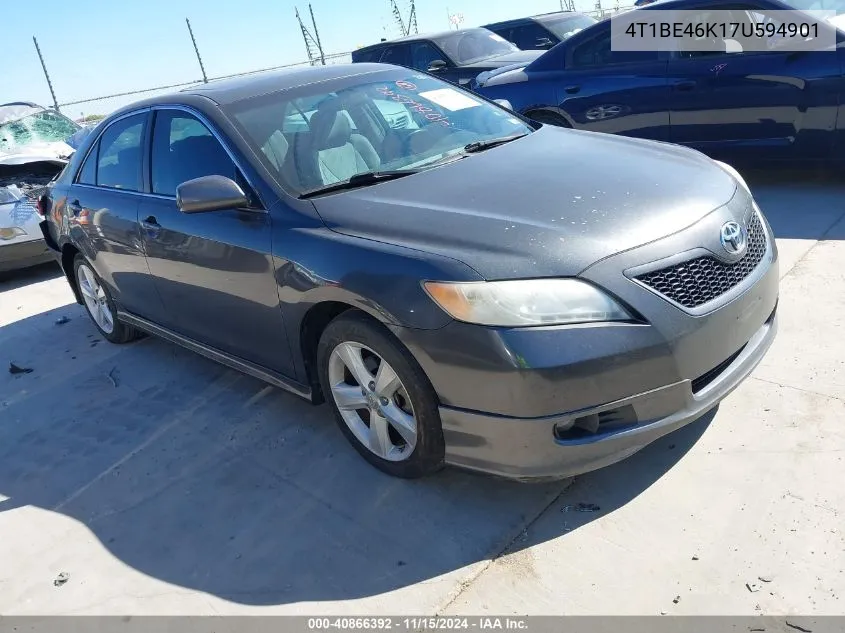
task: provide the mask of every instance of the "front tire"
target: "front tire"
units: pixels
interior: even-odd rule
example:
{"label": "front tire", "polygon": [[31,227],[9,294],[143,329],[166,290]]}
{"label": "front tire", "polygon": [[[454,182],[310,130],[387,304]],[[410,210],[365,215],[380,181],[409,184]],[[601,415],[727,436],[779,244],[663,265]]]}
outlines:
{"label": "front tire", "polygon": [[325,397],[334,411],[337,422],[347,439],[368,462],[385,473],[402,478],[416,478],[432,474],[443,467],[445,449],[436,393],[422,370],[407,350],[382,326],[363,313],[351,311],[339,316],[327,326],[318,343],[317,359],[320,382]]}
{"label": "front tire", "polygon": [[117,309],[107,288],[88,261],[80,253],[74,259],[74,276],[88,314],[95,326],[103,337],[110,342],[117,344],[124,344],[139,338],[140,334],[136,329],[121,322],[117,319]]}

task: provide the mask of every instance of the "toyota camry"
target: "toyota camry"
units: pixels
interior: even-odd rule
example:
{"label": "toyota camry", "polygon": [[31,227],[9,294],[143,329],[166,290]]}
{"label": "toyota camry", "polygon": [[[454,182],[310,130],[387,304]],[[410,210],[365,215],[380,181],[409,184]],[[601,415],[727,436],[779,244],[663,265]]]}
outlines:
{"label": "toyota camry", "polygon": [[765,354],[775,336],[778,293],[777,251],[770,227],[738,172],[693,150],[668,144],[565,129],[530,122],[487,100],[427,74],[377,63],[288,70],[207,84],[140,102],[113,113],[91,133],[41,201],[42,230],[74,293],[103,338],[123,344],[149,332],[317,403],[327,401],[350,444],[371,464],[397,477],[421,477],[449,464],[518,479],[560,478],[611,464],[704,414],[741,383]]}

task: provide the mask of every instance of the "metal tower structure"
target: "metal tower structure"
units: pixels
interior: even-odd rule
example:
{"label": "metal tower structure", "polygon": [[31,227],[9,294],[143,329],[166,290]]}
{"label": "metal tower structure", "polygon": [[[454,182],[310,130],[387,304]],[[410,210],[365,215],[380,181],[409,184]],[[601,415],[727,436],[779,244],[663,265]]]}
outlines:
{"label": "metal tower structure", "polygon": [[415,4],[415,0],[410,0],[410,8],[407,26],[406,25],[399,7],[396,0],[390,0],[392,14],[393,14],[395,22],[400,32],[400,36],[406,36],[412,33],[417,34],[418,32]]}
{"label": "metal tower structure", "polygon": [[574,0],[560,0],[560,6],[562,11],[575,11]]}
{"label": "metal tower structure", "polygon": [[319,63],[325,66],[325,56],[320,41],[312,6],[309,3],[309,9],[313,31],[313,35],[305,25],[302,20],[297,7],[295,10],[296,16],[300,26],[305,44],[309,61],[312,66]]}

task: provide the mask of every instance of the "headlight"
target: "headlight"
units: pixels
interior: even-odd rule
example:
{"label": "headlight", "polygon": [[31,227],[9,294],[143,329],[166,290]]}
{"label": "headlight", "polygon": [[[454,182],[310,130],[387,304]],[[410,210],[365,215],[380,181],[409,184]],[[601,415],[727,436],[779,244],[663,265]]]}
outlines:
{"label": "headlight", "polygon": [[749,187],[744,179],[736,169],[730,165],[721,161],[713,161],[718,165],[726,172],[734,178],[742,188],[743,188],[750,194],[751,192]]}
{"label": "headlight", "polygon": [[482,325],[512,327],[629,320],[633,318],[626,310],[610,297],[591,285],[574,279],[542,279],[487,282],[454,283],[442,282],[425,282],[424,287],[433,300],[445,311],[456,320]]}
{"label": "headlight", "polygon": [[19,227],[11,227],[7,228],[0,228],[0,240],[10,240],[20,236],[27,235],[26,231]]}

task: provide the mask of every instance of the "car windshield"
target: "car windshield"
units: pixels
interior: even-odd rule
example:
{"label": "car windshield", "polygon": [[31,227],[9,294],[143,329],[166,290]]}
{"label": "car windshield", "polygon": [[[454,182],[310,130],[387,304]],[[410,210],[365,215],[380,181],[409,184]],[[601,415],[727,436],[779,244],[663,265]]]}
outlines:
{"label": "car windshield", "polygon": [[9,116],[0,126],[0,151],[10,153],[17,151],[29,145],[56,142],[64,142],[80,130],[81,126],[60,114],[49,110],[37,110],[27,106],[26,111],[31,113],[19,117]]}
{"label": "car windshield", "polygon": [[533,131],[527,124],[507,111],[455,86],[427,75],[398,70],[368,74],[336,82],[333,90],[329,82],[269,94],[233,103],[226,112],[255,149],[260,159],[287,191],[299,196],[347,181],[355,175],[373,172],[418,171],[466,155],[469,144],[523,135]]}
{"label": "car windshield", "polygon": [[583,15],[581,16],[574,16],[545,21],[541,23],[562,41],[567,39],[576,33],[596,23],[597,19]]}
{"label": "car windshield", "polygon": [[488,58],[519,51],[520,49],[500,36],[484,28],[462,30],[437,39],[437,43],[456,64],[461,65],[470,64]]}

